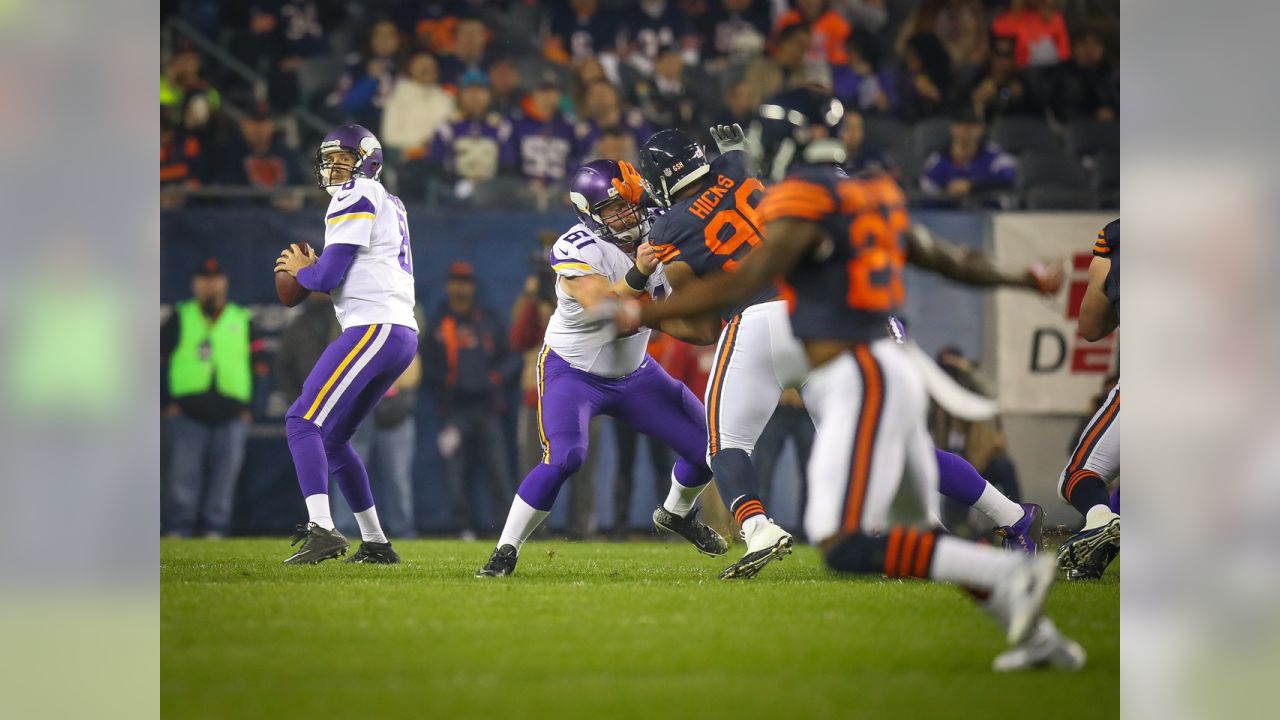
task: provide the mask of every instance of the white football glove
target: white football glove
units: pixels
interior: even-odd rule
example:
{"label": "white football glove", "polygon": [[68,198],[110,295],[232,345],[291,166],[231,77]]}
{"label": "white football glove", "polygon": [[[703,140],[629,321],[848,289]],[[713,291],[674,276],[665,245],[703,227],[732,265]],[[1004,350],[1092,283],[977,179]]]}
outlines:
{"label": "white football glove", "polygon": [[721,154],[736,150],[747,150],[747,138],[739,124],[735,123],[731,125],[720,125],[712,126],[709,131]]}

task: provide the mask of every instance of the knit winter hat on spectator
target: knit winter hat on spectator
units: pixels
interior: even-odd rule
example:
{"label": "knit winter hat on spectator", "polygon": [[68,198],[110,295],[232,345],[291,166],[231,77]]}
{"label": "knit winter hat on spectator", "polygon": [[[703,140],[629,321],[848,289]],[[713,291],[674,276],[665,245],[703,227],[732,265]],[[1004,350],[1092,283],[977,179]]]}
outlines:
{"label": "knit winter hat on spectator", "polygon": [[198,277],[214,277],[221,276],[225,274],[222,269],[219,262],[216,258],[210,257],[203,260],[199,265],[193,274]]}
{"label": "knit winter hat on spectator", "polygon": [[455,261],[449,267],[447,277],[448,280],[464,280],[475,281],[473,266],[469,263],[464,261]]}
{"label": "knit winter hat on spectator", "polygon": [[487,74],[483,71],[478,69],[472,69],[464,73],[459,80],[458,84],[460,88],[464,88],[474,86],[481,86],[488,87],[489,83]]}

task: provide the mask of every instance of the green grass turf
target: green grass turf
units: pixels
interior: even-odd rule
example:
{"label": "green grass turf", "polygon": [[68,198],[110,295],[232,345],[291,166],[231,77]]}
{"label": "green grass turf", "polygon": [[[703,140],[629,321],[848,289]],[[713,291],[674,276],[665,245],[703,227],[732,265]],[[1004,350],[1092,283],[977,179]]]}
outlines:
{"label": "green grass turf", "polygon": [[1004,644],[993,623],[954,588],[924,583],[838,577],[826,572],[813,549],[803,548],[750,581],[722,582],[715,575],[742,551],[735,545],[727,559],[704,558],[685,544],[649,542],[618,544],[541,541],[526,545],[515,577],[481,580],[471,577],[492,549],[487,542],[397,541],[401,566],[357,566],[331,561],[315,566],[281,566],[290,549],[283,539],[213,541],[163,541],[161,546],[162,712],[166,718],[626,718],[998,718],[1105,718],[1119,715],[1119,595],[1118,562],[1100,583],[1056,585],[1047,608],[1062,630],[1083,644],[1091,656],[1084,672],[996,675],[988,667]]}

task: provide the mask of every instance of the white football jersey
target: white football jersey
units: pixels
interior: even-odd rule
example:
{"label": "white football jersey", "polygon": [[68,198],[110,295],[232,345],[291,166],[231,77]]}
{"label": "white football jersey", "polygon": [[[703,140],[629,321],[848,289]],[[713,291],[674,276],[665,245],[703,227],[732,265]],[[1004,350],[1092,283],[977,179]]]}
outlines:
{"label": "white football jersey", "polygon": [[[557,308],[550,320],[545,336],[545,343],[573,367],[603,377],[622,377],[637,370],[645,357],[650,331],[647,327],[628,337],[618,337],[612,322],[584,322],[585,309],[556,282]],[[600,238],[582,224],[578,224],[562,235],[552,247],[549,260],[558,276],[573,277],[601,275],[611,284],[623,279],[635,260],[611,242]],[[671,290],[660,265],[650,277],[645,291],[654,299],[661,299],[669,295]]]}
{"label": "white football jersey", "polygon": [[341,243],[359,246],[359,250],[343,281],[330,295],[342,330],[352,327],[382,323],[399,324],[418,330],[414,313],[415,297],[412,253],[405,209],[399,199],[389,194],[379,182],[365,178],[357,178],[341,186],[333,195],[326,214],[325,246]]}

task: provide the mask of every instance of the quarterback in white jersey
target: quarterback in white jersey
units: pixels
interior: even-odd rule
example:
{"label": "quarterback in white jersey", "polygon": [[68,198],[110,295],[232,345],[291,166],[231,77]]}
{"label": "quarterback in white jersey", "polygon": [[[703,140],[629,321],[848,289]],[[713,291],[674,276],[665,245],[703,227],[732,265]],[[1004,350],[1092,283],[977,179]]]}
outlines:
{"label": "quarterback in white jersey", "polygon": [[417,355],[417,334],[412,256],[405,207],[378,182],[383,160],[381,146],[373,133],[353,124],[336,129],[327,136],[317,152],[316,181],[333,196],[325,217],[325,247],[322,256],[294,246],[282,253],[275,271],[291,273],[306,290],[330,293],[343,332],[325,350],[304,383],[302,391],[285,416],[287,437],[310,520],[297,528],[293,542],[306,541],[285,563],[309,564],[344,555],[349,546],[331,519],[327,489],[332,474],[359,524],[363,543],[349,561],[367,563],[395,563],[399,560],[379,525],[365,466],[348,441],[359,426]]}
{"label": "quarterback in white jersey", "polygon": [[[712,477],[706,461],[706,425],[702,405],[686,386],[672,378],[646,352],[648,329],[620,338],[609,323],[588,320],[589,310],[611,296],[664,298],[671,290],[646,238],[649,227],[649,212],[639,205],[641,190],[637,173],[628,164],[599,159],[577,170],[570,195],[581,222],[555,242],[548,259],[557,276],[557,303],[538,362],[538,426],[543,448],[542,461],[529,472],[518,489],[498,544],[478,577],[506,576],[513,573],[521,545],[547,516],[563,482],[580,469],[587,455],[588,423],[594,415],[606,414],[666,443],[677,452],[669,496],[653,515],[657,527],[682,535],[704,554],[721,555],[728,551],[726,540],[696,517],[695,501]],[[662,328],[708,344],[718,335],[719,327],[696,329],[688,323]]]}

